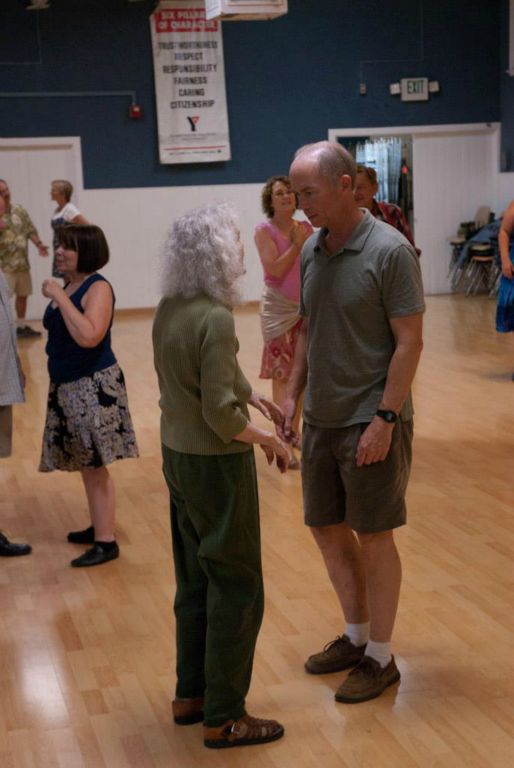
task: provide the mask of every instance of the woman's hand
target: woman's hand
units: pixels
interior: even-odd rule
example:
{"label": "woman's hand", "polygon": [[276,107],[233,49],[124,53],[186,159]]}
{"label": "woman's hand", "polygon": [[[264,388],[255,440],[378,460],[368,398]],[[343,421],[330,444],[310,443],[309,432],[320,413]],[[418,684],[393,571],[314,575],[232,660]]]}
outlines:
{"label": "woman's hand", "polygon": [[44,280],[42,284],[42,291],[43,295],[53,301],[57,301],[60,296],[66,295],[65,292],[60,283],[59,283],[54,279],[50,278]]}
{"label": "woman's hand", "polygon": [[281,473],[286,473],[290,457],[286,445],[277,437],[272,434],[267,442],[260,445],[266,456],[268,465],[272,465],[274,458],[276,458],[276,463],[278,468]]}
{"label": "woman's hand", "polygon": [[514,266],[510,260],[506,261],[502,260],[502,274],[505,278],[510,279],[514,279]]}
{"label": "woman's hand", "polygon": [[268,420],[272,421],[277,427],[282,428],[284,423],[284,414],[279,406],[275,404],[272,400],[254,391],[253,391],[249,401],[249,403],[263,414]]}
{"label": "woman's hand", "polygon": [[291,241],[301,250],[306,240],[310,235],[310,234],[306,227],[302,226],[299,222],[295,221],[293,227],[291,237]]}

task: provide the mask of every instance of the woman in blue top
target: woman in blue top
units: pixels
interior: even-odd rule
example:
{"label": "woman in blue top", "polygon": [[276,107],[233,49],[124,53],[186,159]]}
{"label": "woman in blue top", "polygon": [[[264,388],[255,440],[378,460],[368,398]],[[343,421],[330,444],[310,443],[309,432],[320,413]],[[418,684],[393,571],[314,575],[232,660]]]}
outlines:
{"label": "woman in blue top", "polygon": [[[498,238],[501,260],[502,274],[499,287],[496,320],[496,329],[500,332],[514,332],[514,238],[514,201],[512,201],[503,216]],[[514,381],[514,372],[511,377]]]}
{"label": "woman in blue top", "polygon": [[43,323],[48,332],[47,352],[50,386],[40,468],[44,472],[56,470],[80,471],[84,483],[92,525],[85,530],[68,533],[68,542],[94,544],[83,555],[71,561],[73,567],[98,565],[118,557],[119,551],[115,538],[115,489],[106,465],[118,459],[138,456],[136,440],[129,411],[123,374],[112,351],[110,331],[113,317],[114,296],[111,284],[96,272],[108,262],[109,250],[104,234],[99,227],[91,225],[70,225],[59,230],[59,244],[56,250],[56,266],[65,281],[64,288],[54,279],[45,280],[42,287],[43,295],[52,300],[45,312]]}

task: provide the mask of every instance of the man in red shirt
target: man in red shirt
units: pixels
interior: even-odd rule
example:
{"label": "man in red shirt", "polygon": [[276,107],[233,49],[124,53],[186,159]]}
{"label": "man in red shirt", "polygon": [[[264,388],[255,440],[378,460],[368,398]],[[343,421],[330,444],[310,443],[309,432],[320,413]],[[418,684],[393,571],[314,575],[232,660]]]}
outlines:
{"label": "man in red shirt", "polygon": [[376,171],[369,167],[362,165],[358,165],[356,179],[354,189],[354,196],[358,205],[368,209],[374,217],[385,222],[394,227],[402,233],[413,246],[420,257],[421,250],[415,246],[413,235],[406,218],[401,208],[394,204],[386,202],[378,202],[375,198],[378,188],[378,184]]}

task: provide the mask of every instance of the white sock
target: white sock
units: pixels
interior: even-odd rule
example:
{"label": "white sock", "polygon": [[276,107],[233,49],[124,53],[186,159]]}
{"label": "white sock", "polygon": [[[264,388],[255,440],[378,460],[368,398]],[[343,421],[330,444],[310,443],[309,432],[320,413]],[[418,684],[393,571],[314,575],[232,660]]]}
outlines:
{"label": "white sock", "polygon": [[367,643],[369,639],[370,625],[369,621],[364,623],[347,623],[345,629],[345,634],[353,645],[358,647]]}
{"label": "white sock", "polygon": [[384,669],[391,660],[392,656],[390,648],[390,642],[376,642],[369,639],[365,651],[365,655],[370,657],[376,660]]}

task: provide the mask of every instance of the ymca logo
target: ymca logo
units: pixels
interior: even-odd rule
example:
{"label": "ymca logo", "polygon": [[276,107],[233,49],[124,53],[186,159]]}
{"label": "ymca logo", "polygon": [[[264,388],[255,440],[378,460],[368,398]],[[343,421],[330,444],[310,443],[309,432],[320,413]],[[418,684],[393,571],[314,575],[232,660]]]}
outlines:
{"label": "ymca logo", "polygon": [[189,117],[188,115],[187,120],[189,121],[191,130],[193,132],[197,131],[196,130],[196,125],[198,124],[199,120],[199,116],[195,116]]}

